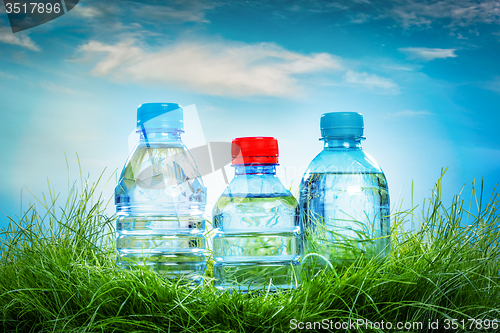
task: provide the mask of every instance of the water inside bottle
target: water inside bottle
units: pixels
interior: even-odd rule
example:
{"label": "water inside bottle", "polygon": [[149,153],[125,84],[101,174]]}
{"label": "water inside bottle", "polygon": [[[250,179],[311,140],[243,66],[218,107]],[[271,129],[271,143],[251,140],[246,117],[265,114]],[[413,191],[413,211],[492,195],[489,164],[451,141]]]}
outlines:
{"label": "water inside bottle", "polygon": [[304,231],[303,239],[306,253],[302,261],[310,266],[323,267],[329,266],[328,262],[334,265],[349,264],[361,257],[367,258],[382,257],[388,255],[390,248],[390,217],[389,197],[386,179],[383,173],[310,173],[303,181],[301,187],[301,199],[299,204],[303,213],[302,220]]}
{"label": "water inside bottle", "polygon": [[204,236],[205,222],[203,215],[205,204],[206,191],[199,179],[199,175],[188,153],[182,145],[166,147],[158,144],[150,143],[148,148],[145,144],[137,147],[123,171],[115,193],[118,215],[117,224],[117,237],[118,265],[129,268],[135,265],[146,265],[166,277],[175,279],[183,276],[199,282],[206,266],[206,240]]}
{"label": "water inside bottle", "polygon": [[280,289],[288,289],[295,288],[300,275],[300,264],[298,260],[299,232],[299,227],[295,225],[295,213],[296,202],[293,196],[274,195],[262,196],[253,196],[249,194],[235,195],[229,196],[224,194],[218,201],[214,212],[214,225],[217,231],[213,239],[214,245],[213,255],[216,262],[214,268],[215,288],[224,289],[230,288],[246,290],[264,289],[274,291]]}

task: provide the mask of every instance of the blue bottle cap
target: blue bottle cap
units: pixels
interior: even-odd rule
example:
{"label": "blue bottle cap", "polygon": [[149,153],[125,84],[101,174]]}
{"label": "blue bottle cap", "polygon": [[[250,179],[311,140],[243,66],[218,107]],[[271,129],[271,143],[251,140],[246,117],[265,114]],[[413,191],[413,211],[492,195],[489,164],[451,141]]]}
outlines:
{"label": "blue bottle cap", "polygon": [[326,113],[321,116],[320,124],[321,132],[322,139],[328,137],[363,137],[364,124],[363,117],[360,113],[352,112],[332,112],[330,113]]}
{"label": "blue bottle cap", "polygon": [[146,127],[149,129],[172,129],[183,130],[183,109],[178,103],[144,103],[139,106],[137,110],[137,128]]}

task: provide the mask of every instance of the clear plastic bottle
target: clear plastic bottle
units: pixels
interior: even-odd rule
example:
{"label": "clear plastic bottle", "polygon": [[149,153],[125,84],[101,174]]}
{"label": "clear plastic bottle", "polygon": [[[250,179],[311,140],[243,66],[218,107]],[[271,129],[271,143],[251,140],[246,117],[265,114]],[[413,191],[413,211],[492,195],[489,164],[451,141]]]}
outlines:
{"label": "clear plastic bottle", "polygon": [[281,289],[293,289],[300,283],[301,273],[299,254],[300,229],[298,225],[297,212],[297,201],[276,176],[276,166],[278,162],[278,147],[276,138],[264,137],[246,137],[233,140],[232,151],[232,164],[235,168],[235,176],[217,202],[213,210],[213,217],[215,232],[213,240],[213,255],[216,262],[214,266],[214,284],[217,289],[237,289],[243,292],[262,289],[274,291]]}
{"label": "clear plastic bottle", "polygon": [[137,130],[140,134],[140,141],[127,160],[115,190],[115,201],[118,218],[116,224],[117,235],[118,265],[127,268],[137,265],[147,265],[168,279],[176,279],[183,277],[192,282],[200,282],[206,266],[206,257],[205,220],[203,216],[206,203],[206,191],[194,160],[181,140],[183,129],[183,110],[180,105],[173,103],[144,103],[137,109]]}
{"label": "clear plastic bottle", "polygon": [[374,159],[364,152],[361,147],[364,125],[362,114],[353,112],[333,112],[322,115],[320,124],[324,150],[315,157],[307,169],[301,182],[299,203],[301,227],[303,231],[303,265],[315,271],[328,267],[349,264],[362,256],[368,259],[375,257],[383,258],[388,255],[390,248],[390,211],[388,185],[384,174]]}

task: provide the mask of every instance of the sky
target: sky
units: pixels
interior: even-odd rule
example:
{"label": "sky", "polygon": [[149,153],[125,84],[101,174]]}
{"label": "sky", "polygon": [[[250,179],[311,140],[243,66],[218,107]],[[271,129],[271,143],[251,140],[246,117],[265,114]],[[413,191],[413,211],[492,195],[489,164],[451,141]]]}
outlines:
{"label": "sky", "polygon": [[[0,228],[7,226],[9,216],[15,218],[50,189],[61,196],[58,203],[62,205],[69,186],[82,175],[95,181],[104,171],[103,197],[111,200],[107,212],[114,213],[113,188],[129,153],[129,142],[135,126],[137,105],[148,102],[174,102],[184,106],[195,105],[195,111],[186,122],[198,129],[184,135],[224,142],[243,136],[272,136],[278,139],[280,150],[279,176],[295,195],[306,166],[322,149],[318,119],[324,112],[355,111],[364,115],[366,140],[362,146],[381,166],[388,180],[392,209],[421,203],[429,196],[443,169],[447,168],[443,181],[443,199],[447,205],[458,192],[468,197],[473,180],[482,184],[487,198],[500,180],[500,61],[500,2],[491,0],[419,1],[408,0],[388,1],[351,0],[347,1],[208,1],[196,0],[152,1],[82,0],[68,13],[54,20],[28,30],[12,33],[4,6],[0,8],[0,170],[3,180],[0,192]],[[207,217],[225,186],[220,169],[205,178],[208,191]],[[228,165],[225,169],[230,179],[234,172]]]}

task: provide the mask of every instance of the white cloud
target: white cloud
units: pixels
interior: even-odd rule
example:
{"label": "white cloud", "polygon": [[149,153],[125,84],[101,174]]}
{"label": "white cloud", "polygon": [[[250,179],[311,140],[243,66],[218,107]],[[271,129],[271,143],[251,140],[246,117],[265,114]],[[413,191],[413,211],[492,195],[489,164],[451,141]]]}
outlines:
{"label": "white cloud", "polygon": [[493,23],[500,24],[500,3],[496,0],[484,0],[480,1],[472,0],[456,0],[426,1],[404,0],[396,2],[394,6],[388,9],[388,15],[397,20],[403,27],[420,26],[425,25],[429,26],[436,20],[449,20],[449,27],[461,26],[463,27],[478,23],[484,23],[488,24]]}
{"label": "white cloud", "polygon": [[478,24],[500,24],[500,2],[496,0],[425,0],[367,1],[350,0],[341,1],[339,5],[334,2],[315,0],[307,1],[296,1],[292,9],[306,11],[314,13],[319,12],[324,13],[344,11],[351,22],[359,24],[373,20],[388,18],[395,20],[399,25],[405,28],[418,27],[429,27],[434,24],[439,24],[451,29],[459,27],[469,27]]}
{"label": "white cloud", "polygon": [[410,118],[422,116],[434,115],[430,112],[425,110],[414,111],[416,110],[402,110],[404,111],[393,112],[395,113],[390,113],[390,116],[393,117],[401,117]]}
{"label": "white cloud", "polygon": [[301,92],[300,85],[296,75],[311,74],[331,70],[340,70],[342,66],[337,58],[327,53],[321,53],[306,55],[290,51],[271,43],[248,44],[224,41],[202,42],[198,41],[180,42],[153,52],[149,52],[137,46],[135,40],[128,40],[112,45],[93,41],[81,46],[80,50],[90,55],[102,53],[106,55],[93,67],[92,74],[99,76],[109,76],[116,80],[138,82],[150,84],[160,83],[179,88],[217,95],[246,96],[253,95],[290,96]]}
{"label": "white cloud", "polygon": [[361,86],[371,89],[376,88],[385,90],[387,92],[393,93],[397,93],[399,89],[398,85],[391,80],[386,78],[364,72],[363,73],[355,72],[350,70],[345,73],[344,78],[346,82],[354,85]]}
{"label": "white cloud", "polygon": [[85,1],[85,4],[80,3],[74,10],[75,14],[86,19],[92,19],[98,17],[105,17],[109,21],[119,17],[126,18],[134,17],[135,21],[151,23],[153,21],[159,21],[163,24],[173,23],[196,22],[205,23],[209,22],[205,16],[207,11],[226,4],[224,1],[186,0],[180,0],[158,1],[146,3],[138,1],[116,0],[109,0],[105,2],[95,0]]}
{"label": "white cloud", "polygon": [[0,41],[7,44],[18,45],[27,49],[34,51],[41,51],[40,47],[34,43],[28,35],[22,32],[19,32],[14,34],[10,28],[4,27],[0,27]]}
{"label": "white cloud", "polygon": [[[293,12],[327,13],[340,11],[350,9],[350,4],[345,1],[345,3],[320,0],[295,0],[287,9],[288,11]],[[283,5],[276,2],[262,1],[254,1],[252,5],[261,7],[264,6],[270,6],[275,8],[279,7],[283,7]]]}
{"label": "white cloud", "polygon": [[172,21],[177,22],[200,22],[205,23],[209,22],[205,17],[205,11],[214,7],[208,5],[208,2],[204,4],[205,3],[194,1],[188,2],[179,8],[169,7],[171,6],[155,5],[148,5],[134,6],[133,14],[151,20],[158,20],[167,23]]}
{"label": "white cloud", "polygon": [[407,72],[416,70],[416,68],[411,67],[407,66],[395,65],[382,65],[382,67],[393,70],[402,71],[407,71]]}
{"label": "white cloud", "polygon": [[406,54],[407,54],[408,58],[414,59],[418,59],[426,61],[430,61],[436,59],[443,59],[451,57],[458,57],[455,53],[456,49],[448,49],[434,48],[412,47],[406,48],[399,48],[398,50]]}
{"label": "white cloud", "polygon": [[351,22],[354,23],[359,24],[364,23],[368,21],[370,17],[370,15],[363,13],[358,13],[351,18]]}
{"label": "white cloud", "polygon": [[19,78],[11,74],[3,72],[4,71],[0,71],[0,76],[1,78],[12,79],[17,79]]}
{"label": "white cloud", "polygon": [[70,88],[62,86],[57,85],[52,82],[48,81],[43,81],[41,82],[40,83],[40,87],[49,91],[59,93],[75,95],[77,94],[77,92]]}
{"label": "white cloud", "polygon": [[500,77],[495,77],[493,81],[488,82],[483,85],[484,88],[490,90],[500,93]]}
{"label": "white cloud", "polygon": [[96,7],[82,4],[77,5],[72,11],[72,13],[73,13],[84,18],[91,19],[96,17],[100,17],[104,15],[103,11]]}

